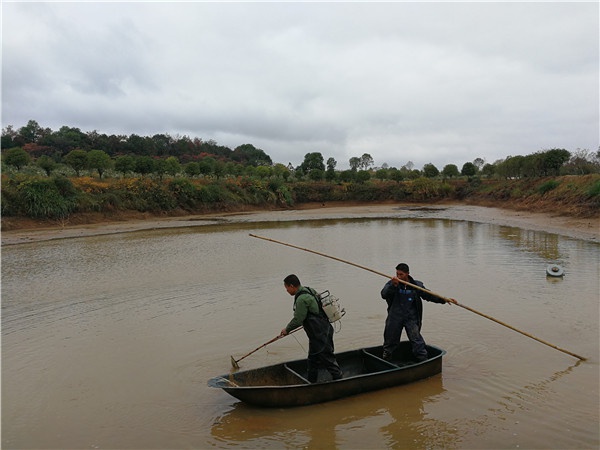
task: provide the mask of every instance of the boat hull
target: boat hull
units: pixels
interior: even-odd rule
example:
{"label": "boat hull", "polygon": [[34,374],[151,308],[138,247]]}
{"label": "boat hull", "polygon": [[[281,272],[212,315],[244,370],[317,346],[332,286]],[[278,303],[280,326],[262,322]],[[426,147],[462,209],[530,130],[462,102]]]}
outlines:
{"label": "boat hull", "polygon": [[442,358],[446,351],[433,346],[427,346],[429,358],[422,362],[413,361],[410,343],[404,341],[392,356],[391,361],[382,360],[382,347],[378,346],[338,353],[336,358],[345,375],[342,379],[333,381],[325,371],[321,371],[317,383],[307,382],[307,359],[288,362],[251,370],[237,372],[213,378],[207,382],[209,386],[221,388],[234,397],[248,404],[265,407],[281,407],[300,406],[329,401],[371,391],[383,389],[409,383],[436,375],[442,371]]}

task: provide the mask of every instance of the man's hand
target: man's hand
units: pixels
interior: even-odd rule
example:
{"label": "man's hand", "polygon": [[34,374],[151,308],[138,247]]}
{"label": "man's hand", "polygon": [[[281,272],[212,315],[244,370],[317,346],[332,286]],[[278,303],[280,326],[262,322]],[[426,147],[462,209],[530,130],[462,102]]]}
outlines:
{"label": "man's hand", "polygon": [[458,303],[455,299],[451,298],[447,298],[449,299],[446,299],[446,303],[449,303],[458,304]]}
{"label": "man's hand", "polygon": [[288,333],[285,328],[283,329],[282,329],[280,333],[280,337],[283,337],[287,335]]}

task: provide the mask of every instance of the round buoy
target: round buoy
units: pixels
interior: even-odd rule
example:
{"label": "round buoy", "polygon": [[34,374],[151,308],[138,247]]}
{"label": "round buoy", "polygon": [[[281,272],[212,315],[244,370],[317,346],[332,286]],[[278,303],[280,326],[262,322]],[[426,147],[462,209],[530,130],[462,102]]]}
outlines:
{"label": "round buoy", "polygon": [[564,269],[560,266],[556,264],[551,264],[547,266],[546,271],[548,276],[559,277],[563,276],[564,274]]}

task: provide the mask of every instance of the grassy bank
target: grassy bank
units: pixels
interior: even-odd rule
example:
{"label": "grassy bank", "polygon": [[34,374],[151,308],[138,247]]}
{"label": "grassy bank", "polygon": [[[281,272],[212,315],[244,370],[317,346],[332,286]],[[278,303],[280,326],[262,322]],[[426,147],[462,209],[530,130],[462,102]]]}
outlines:
{"label": "grassy bank", "polygon": [[201,178],[194,179],[186,178],[157,179],[145,177],[115,179],[15,176],[2,178],[2,231],[20,228],[121,220],[134,217],[149,217],[265,209],[298,208],[307,203],[350,202],[370,203],[391,202],[438,203],[448,201],[558,214],[576,217],[596,217],[600,212],[600,174],[511,180],[442,180],[423,178],[402,182],[370,180],[364,183],[334,183],[323,181],[304,181],[286,182],[280,179],[264,179],[241,177],[221,179]]}

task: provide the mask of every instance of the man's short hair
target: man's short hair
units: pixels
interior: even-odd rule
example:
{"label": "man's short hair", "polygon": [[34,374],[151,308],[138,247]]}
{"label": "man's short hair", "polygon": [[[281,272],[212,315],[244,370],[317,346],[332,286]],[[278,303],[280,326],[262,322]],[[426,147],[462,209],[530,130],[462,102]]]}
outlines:
{"label": "man's short hair", "polygon": [[291,274],[284,278],[284,284],[289,285],[296,287],[300,286],[301,284],[299,279],[295,274]]}
{"label": "man's short hair", "polygon": [[401,263],[396,266],[396,270],[397,270],[401,271],[405,273],[409,273],[409,266],[405,263]]}

